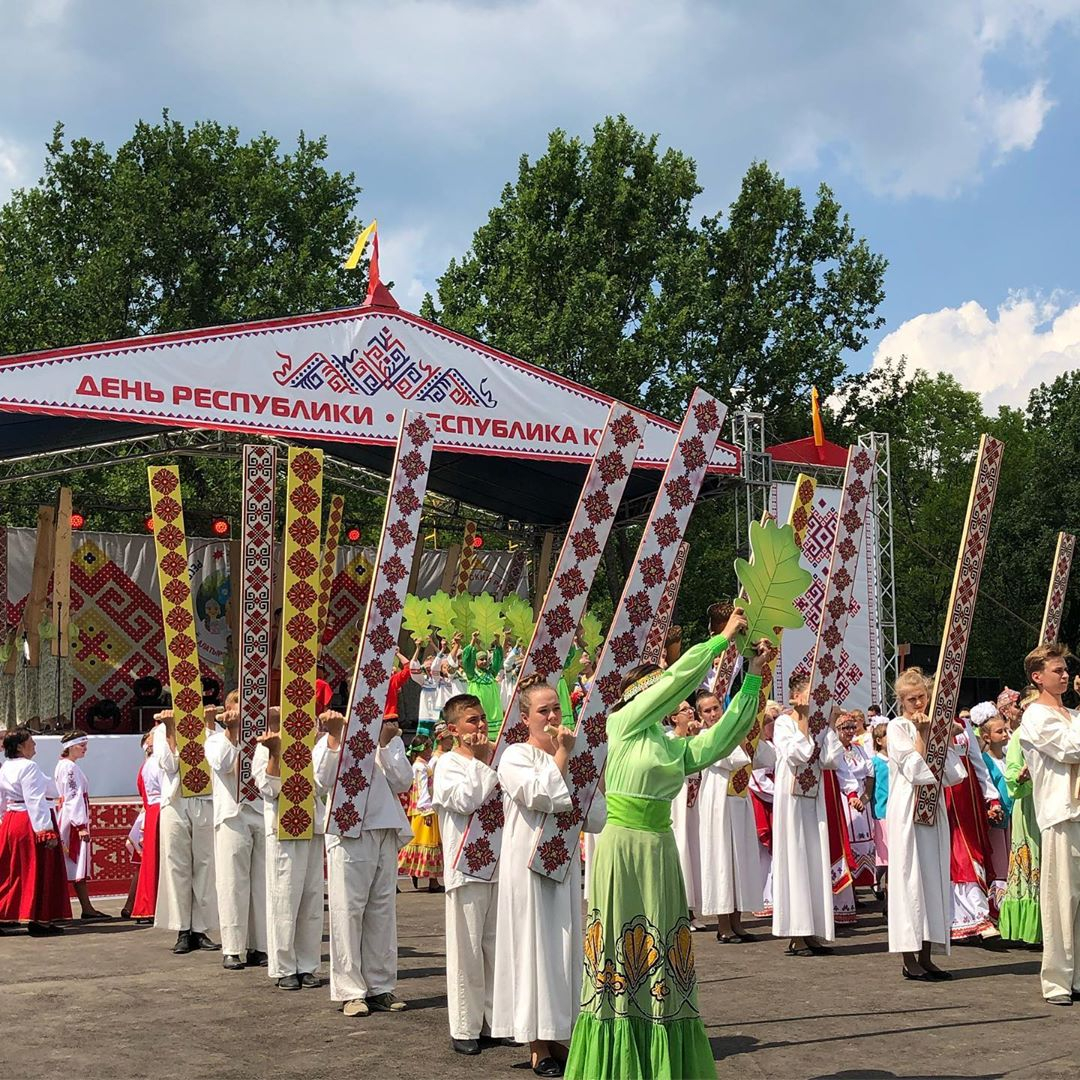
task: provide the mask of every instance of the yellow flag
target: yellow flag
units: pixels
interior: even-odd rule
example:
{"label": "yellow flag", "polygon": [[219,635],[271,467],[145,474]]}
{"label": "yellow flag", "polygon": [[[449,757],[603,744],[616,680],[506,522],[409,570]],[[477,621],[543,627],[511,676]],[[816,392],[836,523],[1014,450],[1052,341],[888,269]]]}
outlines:
{"label": "yellow flag", "polygon": [[825,440],[820,408],[819,394],[816,387],[812,387],[813,434],[814,436],[814,442],[817,447],[823,447]]}
{"label": "yellow flag", "polygon": [[351,253],[343,265],[344,269],[351,270],[356,268],[367,247],[368,242],[377,229],[377,220],[373,219],[371,223],[359,234]]}

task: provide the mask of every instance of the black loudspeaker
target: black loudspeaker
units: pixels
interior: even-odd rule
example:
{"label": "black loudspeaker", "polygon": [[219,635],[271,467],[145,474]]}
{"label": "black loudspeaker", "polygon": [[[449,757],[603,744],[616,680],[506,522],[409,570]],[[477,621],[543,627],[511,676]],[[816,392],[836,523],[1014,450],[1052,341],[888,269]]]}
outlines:
{"label": "black loudspeaker", "polygon": [[911,643],[900,648],[908,650],[903,657],[903,668],[920,667],[926,675],[931,676],[935,673],[940,651],[940,644]]}

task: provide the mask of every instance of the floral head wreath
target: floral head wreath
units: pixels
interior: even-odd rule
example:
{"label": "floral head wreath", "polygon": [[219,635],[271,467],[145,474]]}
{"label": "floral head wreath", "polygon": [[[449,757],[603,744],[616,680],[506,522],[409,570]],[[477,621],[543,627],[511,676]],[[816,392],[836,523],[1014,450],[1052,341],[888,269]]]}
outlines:
{"label": "floral head wreath", "polygon": [[622,703],[627,703],[638,694],[659,680],[664,674],[664,670],[656,670],[645,675],[634,681],[623,693],[621,699]]}

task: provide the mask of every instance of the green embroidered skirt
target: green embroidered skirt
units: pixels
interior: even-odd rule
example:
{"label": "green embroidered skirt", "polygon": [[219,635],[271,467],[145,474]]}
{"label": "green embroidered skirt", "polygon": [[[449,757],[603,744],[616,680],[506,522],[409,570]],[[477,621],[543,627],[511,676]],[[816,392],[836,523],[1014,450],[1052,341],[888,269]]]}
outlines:
{"label": "green embroidered skirt", "polygon": [[657,816],[663,809],[669,825],[661,831],[612,823],[614,796],[609,799],[609,822],[598,838],[591,867],[590,904],[585,931],[582,1009],[575,1025],[565,1076],[582,1080],[716,1080],[716,1067],[697,1003],[697,982],[685,889],[667,803],[656,803]]}
{"label": "green embroidered skirt", "polygon": [[1040,834],[1034,814],[1033,800],[1029,795],[1015,800],[1012,813],[1012,829],[1007,886],[1004,898],[1000,907],[999,930],[1003,939],[1038,944],[1042,942],[1040,902]]}

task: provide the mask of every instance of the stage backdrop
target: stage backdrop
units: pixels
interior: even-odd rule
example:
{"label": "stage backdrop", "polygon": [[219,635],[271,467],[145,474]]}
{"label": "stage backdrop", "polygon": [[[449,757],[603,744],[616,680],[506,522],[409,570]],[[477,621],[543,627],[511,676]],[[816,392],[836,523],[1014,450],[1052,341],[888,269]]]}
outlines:
{"label": "stage backdrop", "polygon": [[[882,674],[880,650],[876,631],[877,619],[876,561],[873,546],[872,511],[871,503],[856,577],[837,686],[836,705],[865,710],[870,704],[882,701]],[[813,576],[813,582],[807,593],[796,603],[806,619],[804,629],[785,631],[774,676],[773,697],[780,702],[788,701],[787,682],[793,671],[809,669],[812,662],[837,524],[841,490],[837,488],[824,488],[819,485],[815,493],[814,508],[802,550],[801,563]],[[773,484],[771,492],[771,510],[779,522],[786,520],[795,489],[795,484]]]}
{"label": "stage backdrop", "polygon": [[[71,588],[72,635],[70,661],[62,666],[62,710],[83,727],[88,707],[103,698],[117,702],[128,721],[134,680],[151,675],[168,685],[152,536],[87,532],[73,533]],[[229,541],[189,537],[189,558],[200,660],[204,675],[218,677],[227,690],[235,685],[229,614],[233,592]],[[374,549],[339,545],[330,600],[323,659],[331,685],[350,676],[367,596]],[[56,669],[44,643],[41,669],[28,669],[20,655],[15,675],[0,673],[0,727],[16,716],[27,723],[55,713]],[[19,622],[30,588],[36,530],[0,527],[0,643],[9,639],[5,629]],[[524,548],[516,551],[480,551],[469,585],[470,593],[490,592],[501,597],[512,591],[528,596]],[[417,590],[425,598],[439,589],[446,553],[432,549],[423,552]]]}

